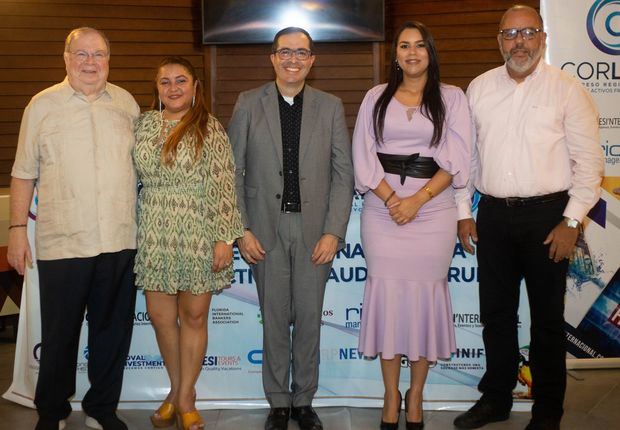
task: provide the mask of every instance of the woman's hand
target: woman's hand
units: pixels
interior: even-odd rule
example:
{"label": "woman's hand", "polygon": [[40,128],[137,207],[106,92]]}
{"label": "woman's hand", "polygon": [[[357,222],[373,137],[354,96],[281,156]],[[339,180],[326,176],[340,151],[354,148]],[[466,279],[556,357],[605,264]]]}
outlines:
{"label": "woman's hand", "polygon": [[232,257],[233,253],[232,249],[232,245],[228,245],[223,241],[217,241],[214,245],[213,256],[213,260],[212,271],[216,273],[219,272],[229,266],[232,262]]}
{"label": "woman's hand", "polygon": [[414,219],[422,205],[424,204],[424,201],[415,194],[409,197],[400,199],[399,204],[394,206],[390,205],[389,210],[390,215],[395,223],[399,225],[403,225],[408,223]]}

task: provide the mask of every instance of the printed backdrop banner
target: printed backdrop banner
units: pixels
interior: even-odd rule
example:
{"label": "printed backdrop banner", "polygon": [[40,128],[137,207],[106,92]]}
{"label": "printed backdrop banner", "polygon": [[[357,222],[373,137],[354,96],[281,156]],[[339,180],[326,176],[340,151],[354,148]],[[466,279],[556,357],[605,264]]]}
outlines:
{"label": "printed backdrop banner", "polygon": [[612,362],[620,363],[620,312],[620,187],[620,0],[541,0],[541,10],[548,34],[547,61],[573,75],[591,93],[597,104],[600,114],[599,125],[601,144],[605,157],[605,174],[602,184],[601,199],[589,214],[589,220],[584,237],[578,241],[577,252],[571,264],[567,289],[565,317],[569,356],[578,359],[610,358]]}
{"label": "printed backdrop banner", "polygon": [[[363,288],[367,273],[360,240],[359,219],[364,198],[356,196],[354,202],[344,250],[337,254],[327,287],[324,307],[320,355],[320,382],[314,406],[351,406],[378,407],[382,405],[383,388],[378,360],[362,359],[357,349],[362,309]],[[209,324],[209,345],[197,386],[199,408],[247,408],[266,407],[261,380],[262,346],[262,324],[254,280],[248,267],[235,251],[235,275],[232,287],[213,298]],[[476,387],[485,369],[484,354],[478,306],[476,259],[465,253],[457,243],[449,275],[458,350],[450,362],[440,362],[430,370],[424,396],[426,409],[448,408],[465,409],[479,397]],[[144,294],[138,290],[132,343],[126,365],[120,408],[152,408],[167,395],[167,377],[145,306]],[[16,353],[13,383],[4,395],[7,399],[32,407],[37,375],[40,350],[40,328],[37,266],[27,270]],[[522,293],[520,340],[523,364],[519,384],[515,393],[516,398],[527,398],[530,382],[527,364],[529,316],[526,295]],[[77,410],[88,387],[87,370],[87,321],[85,317],[80,342],[77,371],[77,391],[72,403]],[[28,228],[32,249],[36,215],[36,200],[31,209],[31,217]],[[409,380],[408,360],[402,359],[401,384],[405,390]],[[529,400],[516,403],[516,410],[529,409]]]}

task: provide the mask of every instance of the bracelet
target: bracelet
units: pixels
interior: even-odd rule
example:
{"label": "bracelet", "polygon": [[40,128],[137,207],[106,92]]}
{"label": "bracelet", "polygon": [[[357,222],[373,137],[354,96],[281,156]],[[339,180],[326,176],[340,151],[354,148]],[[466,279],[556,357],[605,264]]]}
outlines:
{"label": "bracelet", "polygon": [[13,224],[15,225],[11,225],[7,228],[10,230],[14,228],[23,228],[27,227],[27,224]]}
{"label": "bracelet", "polygon": [[431,200],[434,196],[434,194],[430,187],[426,186],[425,185],[422,189],[427,192]]}
{"label": "bracelet", "polygon": [[395,191],[394,189],[384,201],[384,206],[387,207],[387,204],[390,199],[394,196],[395,192]]}

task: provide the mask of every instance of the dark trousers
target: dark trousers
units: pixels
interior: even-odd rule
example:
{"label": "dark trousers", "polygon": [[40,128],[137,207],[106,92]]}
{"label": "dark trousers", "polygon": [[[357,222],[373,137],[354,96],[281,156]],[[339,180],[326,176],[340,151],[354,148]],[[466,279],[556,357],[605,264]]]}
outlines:
{"label": "dark trousers", "polygon": [[532,392],[534,399],[532,414],[534,418],[560,418],[563,413],[563,402],[566,385],[564,314],[564,300],[568,260],[556,263],[548,257],[549,245],[542,245],[547,235],[563,218],[562,214],[567,202],[567,197],[554,202],[524,207],[508,207],[482,200],[479,206],[477,222],[480,308],[487,368],[478,388],[483,394],[483,400],[488,400],[500,408],[510,409],[512,405],[512,391],[516,384],[519,361],[519,347],[517,333],[520,281],[525,278],[531,316],[531,333],[529,362],[533,380]]}
{"label": "dark trousers", "polygon": [[83,410],[94,419],[112,415],[116,410],[121,391],[123,372],[130,343],[133,326],[133,316],[136,298],[133,269],[135,250],[124,250],[119,252],[101,254],[96,257],[38,261],[40,291],[42,340],[39,373],[35,397],[35,402],[40,418],[54,420],[63,419],[71,413],[69,399],[75,392],[77,358],[80,331],[86,308],[88,325],[88,374],[91,385],[82,402]]}

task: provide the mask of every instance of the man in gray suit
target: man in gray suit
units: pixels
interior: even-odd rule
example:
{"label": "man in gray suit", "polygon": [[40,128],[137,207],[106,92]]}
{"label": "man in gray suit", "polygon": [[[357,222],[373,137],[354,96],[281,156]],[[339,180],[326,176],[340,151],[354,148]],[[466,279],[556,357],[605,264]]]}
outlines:
{"label": "man in gray suit", "polygon": [[353,174],[350,142],[341,100],[304,84],[315,58],[311,36],[304,30],[290,26],[277,33],[273,42],[271,58],[277,80],[239,95],[228,130],[235,157],[238,204],[246,230],[238,245],[242,257],[250,264],[256,281],[263,320],[263,387],[271,408],[264,429],[286,429],[289,417],[297,421],[302,430],[323,429],[322,424],[311,404],[318,385],[319,345],[322,308],[325,288],[334,256],[343,245],[350,212],[353,192]]}

